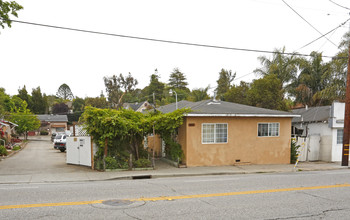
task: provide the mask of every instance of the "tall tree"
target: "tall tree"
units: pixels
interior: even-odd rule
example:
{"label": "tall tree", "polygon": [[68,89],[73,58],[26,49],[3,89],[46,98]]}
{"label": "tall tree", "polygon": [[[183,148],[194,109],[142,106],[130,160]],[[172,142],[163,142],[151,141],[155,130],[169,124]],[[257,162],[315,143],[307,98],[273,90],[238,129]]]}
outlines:
{"label": "tall tree", "polygon": [[47,104],[41,92],[41,91],[40,87],[36,87],[38,88],[32,90],[32,102],[33,106],[32,109],[33,113],[38,114],[44,114],[46,110]]}
{"label": "tall tree", "polygon": [[170,88],[175,89],[185,90],[189,88],[187,88],[188,83],[185,81],[187,80],[185,74],[181,72],[178,68],[174,68],[174,69],[170,76],[168,85],[169,85]]}
{"label": "tall tree", "polygon": [[55,114],[68,114],[69,110],[69,107],[64,103],[55,103],[57,104],[53,105],[52,109],[52,113]]}
{"label": "tall tree", "polygon": [[327,72],[325,77],[329,79],[328,84],[325,89],[321,91],[321,95],[322,99],[333,101],[335,100],[340,101],[345,101],[346,84],[347,72],[348,64],[347,64],[349,53],[350,35],[350,31],[345,33],[339,46],[340,51],[336,55],[330,62],[330,71]]}
{"label": "tall tree", "polygon": [[33,106],[32,102],[32,98],[28,93],[26,89],[26,88],[25,84],[22,89],[18,89],[18,94],[17,96],[23,100],[26,101],[28,106],[27,106],[32,112],[32,106]]}
{"label": "tall tree", "polygon": [[161,101],[164,97],[164,92],[165,84],[161,82],[160,81],[160,76],[158,73],[157,69],[156,68],[154,75],[153,73],[150,77],[150,82],[148,86],[144,89],[147,96],[149,102],[154,104],[155,105],[157,104],[152,102],[154,102],[153,97],[153,92],[155,96],[155,101],[161,102]]}
{"label": "tall tree", "polygon": [[129,93],[133,91],[138,83],[138,82],[130,73],[125,77],[121,74],[118,76],[114,75],[111,77],[104,77],[104,81],[106,89],[106,91],[108,95],[108,99],[112,106],[118,109],[123,105],[123,98],[126,93]]}
{"label": "tall tree", "polygon": [[241,80],[240,85],[235,86],[235,85],[231,87],[229,91],[224,94],[224,100],[230,102],[231,102],[248,105],[252,105],[252,104],[248,96],[250,88],[250,84],[243,81],[242,82]]}
{"label": "tall tree", "polygon": [[65,84],[63,84],[59,87],[57,92],[56,94],[58,97],[63,99],[64,100],[72,100],[74,97],[72,92],[70,88],[67,84],[63,83]]}
{"label": "tall tree", "polygon": [[220,73],[219,74],[219,78],[217,81],[216,95],[219,99],[224,100],[224,94],[229,91],[229,90],[232,86],[232,82],[236,76],[236,73],[232,74],[232,71],[230,70],[221,69]]}
{"label": "tall tree", "polygon": [[102,108],[100,109],[108,108],[108,103],[105,97],[101,96],[100,97],[96,97],[94,98],[90,97],[86,97],[85,100],[85,106],[91,106],[97,108]]}
{"label": "tall tree", "polygon": [[190,100],[195,102],[205,100],[210,99],[210,98],[208,94],[209,86],[205,88],[193,89],[191,93]]}
{"label": "tall tree", "polygon": [[288,109],[286,101],[284,100],[284,96],[283,91],[281,87],[281,80],[274,74],[269,74],[260,79],[255,80],[251,83],[251,87],[248,93],[248,98],[250,102],[253,106],[265,108],[269,109],[282,110],[286,111]]}
{"label": "tall tree", "polygon": [[74,100],[73,98],[72,107],[73,105],[73,111],[76,112],[80,112],[84,110],[85,102],[85,100],[81,98],[77,97],[76,96]]}
{"label": "tall tree", "polygon": [[0,0],[0,26],[4,29],[6,24],[9,28],[10,27],[12,22],[10,18],[10,15],[12,15],[16,17],[18,17],[18,16],[17,12],[22,9],[23,9],[23,7],[14,1],[6,1]]}
{"label": "tall tree", "polygon": [[10,108],[9,110],[8,104],[10,101],[10,97],[9,95],[5,93],[5,89],[4,88],[0,88],[0,117],[1,119],[3,115],[7,112],[11,110]]}
{"label": "tall tree", "polygon": [[24,100],[21,107],[19,108],[15,108],[11,113],[10,120],[18,125],[15,130],[20,134],[24,134],[25,135],[25,139],[27,139],[27,135],[28,131],[30,131],[37,130],[40,126],[40,120],[34,115],[32,113],[28,108],[27,110],[27,104]]}
{"label": "tall tree", "polygon": [[312,52],[309,59],[301,58],[299,62],[299,67],[301,71],[294,85],[294,90],[293,92],[296,98],[296,101],[305,105],[313,106],[325,104],[331,104],[331,101],[326,99],[322,98],[321,93],[326,88],[329,83],[329,71],[331,71],[330,64],[328,63],[324,63],[322,57],[322,53]]}
{"label": "tall tree", "polygon": [[282,87],[288,91],[289,91],[290,83],[294,81],[296,79],[297,75],[298,69],[297,65],[299,61],[297,54],[292,56],[288,55],[284,55],[285,51],[285,47],[281,48],[283,49],[275,49],[271,60],[265,56],[262,56],[258,57],[258,59],[263,67],[255,69],[254,72],[259,75],[264,76],[271,74],[275,74],[280,81],[281,81]]}

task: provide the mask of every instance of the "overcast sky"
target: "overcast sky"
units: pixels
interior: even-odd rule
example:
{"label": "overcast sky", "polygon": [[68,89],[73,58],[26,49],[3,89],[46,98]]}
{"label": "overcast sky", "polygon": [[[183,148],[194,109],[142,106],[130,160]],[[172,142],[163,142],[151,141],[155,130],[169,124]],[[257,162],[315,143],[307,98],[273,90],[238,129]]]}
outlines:
{"label": "overcast sky", "polygon": [[[17,20],[42,24],[115,34],[172,41],[220,46],[225,47],[270,51],[285,46],[287,51],[308,54],[312,51],[318,51],[329,56],[334,55],[339,49],[331,43],[338,45],[343,34],[349,30],[349,22],[327,36],[331,42],[323,38],[300,50],[299,48],[321,36],[308,22],[320,32],[325,34],[350,18],[349,11],[336,5],[328,0],[284,0],[301,16],[299,16],[281,0],[217,0],[213,1],[199,0],[178,0],[174,1],[136,0],[121,1],[117,0],[62,0],[58,1],[36,0],[27,1],[15,0],[25,8],[19,12],[19,18],[12,18]],[[76,97],[95,97],[100,95],[101,91],[105,92],[103,77],[121,73],[125,75],[130,72],[138,81],[138,89],[149,85],[150,76],[157,67],[162,82],[167,83],[172,70],[177,67],[186,75],[190,89],[210,86],[215,87],[221,68],[227,69],[237,73],[236,85],[240,80],[249,81],[258,77],[252,71],[261,66],[256,57],[264,55],[271,58],[271,54],[190,46],[140,40],[72,31],[17,23],[13,23],[12,28],[1,29],[0,42],[0,87],[5,88],[7,93],[14,96],[25,84],[29,93],[39,85],[42,92],[48,95],[56,93],[60,85],[64,83],[68,84]],[[350,0],[333,0],[339,4],[350,8]]]}

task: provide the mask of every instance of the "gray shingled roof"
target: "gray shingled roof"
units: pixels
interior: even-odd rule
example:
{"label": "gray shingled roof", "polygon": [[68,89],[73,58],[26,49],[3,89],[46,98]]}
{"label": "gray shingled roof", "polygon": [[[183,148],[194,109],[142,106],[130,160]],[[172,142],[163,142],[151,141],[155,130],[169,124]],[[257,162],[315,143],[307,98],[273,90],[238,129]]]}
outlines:
{"label": "gray shingled roof", "polygon": [[[257,116],[266,117],[297,117],[299,115],[288,112],[267,109],[250,106],[234,103],[222,101],[212,100],[205,100],[203,101],[196,102],[182,101],[178,102],[178,107],[179,109],[188,107],[192,109],[192,112],[187,115],[190,116],[246,116],[259,117]],[[158,110],[164,113],[166,113],[174,111],[176,107],[175,103],[173,103],[168,105],[159,107]]]}
{"label": "gray shingled roof", "polygon": [[53,122],[68,122],[68,120],[67,115],[37,115],[37,117],[40,121]]}
{"label": "gray shingled roof", "polygon": [[293,123],[306,122],[319,122],[328,121],[328,119],[330,116],[331,106],[321,106],[319,107],[310,107],[306,109],[306,108],[292,110],[293,113],[302,115],[298,118],[294,118],[292,121]]}

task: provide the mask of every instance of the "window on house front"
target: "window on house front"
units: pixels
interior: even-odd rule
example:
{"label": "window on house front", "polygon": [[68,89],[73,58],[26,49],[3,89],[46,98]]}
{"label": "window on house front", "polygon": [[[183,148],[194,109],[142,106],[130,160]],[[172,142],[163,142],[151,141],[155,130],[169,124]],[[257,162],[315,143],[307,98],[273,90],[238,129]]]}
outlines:
{"label": "window on house front", "polygon": [[343,142],[343,129],[337,129],[337,144],[342,144]]}
{"label": "window on house front", "polygon": [[212,123],[205,123],[203,124],[202,125],[202,143],[227,143],[227,129],[228,125],[223,123],[218,124]]}
{"label": "window on house front", "polygon": [[258,136],[261,137],[274,137],[279,136],[279,123],[258,123]]}

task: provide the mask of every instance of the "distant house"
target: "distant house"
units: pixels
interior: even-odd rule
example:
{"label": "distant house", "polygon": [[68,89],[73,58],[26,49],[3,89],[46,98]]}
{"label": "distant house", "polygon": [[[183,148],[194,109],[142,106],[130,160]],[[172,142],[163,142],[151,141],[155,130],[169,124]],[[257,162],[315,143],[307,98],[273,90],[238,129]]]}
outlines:
{"label": "distant house", "polygon": [[330,161],[334,162],[341,161],[342,157],[343,130],[344,122],[345,103],[335,102],[331,106],[309,107],[293,110],[293,113],[302,115],[300,118],[294,118],[292,121],[292,135],[298,138],[299,145],[303,143],[304,147],[302,150],[301,161],[315,161],[319,160],[324,161]]}
{"label": "distant house", "polygon": [[[188,167],[199,166],[216,166],[240,164],[290,164],[291,128],[292,117],[293,118],[299,115],[287,112],[266,109],[222,101],[208,100],[197,102],[182,101],[178,102],[178,108],[190,107],[193,111],[185,116],[183,125],[178,130],[178,140],[181,145],[184,152],[184,161]],[[175,103],[158,108],[161,112],[166,113],[174,111],[176,107]]]}
{"label": "distant house", "polygon": [[67,129],[67,124],[68,120],[67,115],[37,115],[37,118],[40,120],[41,124],[40,130],[45,130],[49,132],[49,133],[60,132],[65,132]]}
{"label": "distant house", "polygon": [[[15,127],[19,126],[18,125],[12,122],[5,120],[0,120],[0,137],[3,137],[7,139],[7,141],[10,141],[12,137],[11,138],[11,134],[12,134],[16,133],[14,131]],[[1,142],[0,144],[2,144]]]}
{"label": "distant house", "polygon": [[142,111],[147,110],[153,107],[149,104],[149,102],[147,101],[142,102],[138,103],[139,102],[133,103],[125,103],[123,104],[123,108],[127,109],[131,109],[137,112],[144,112]]}

